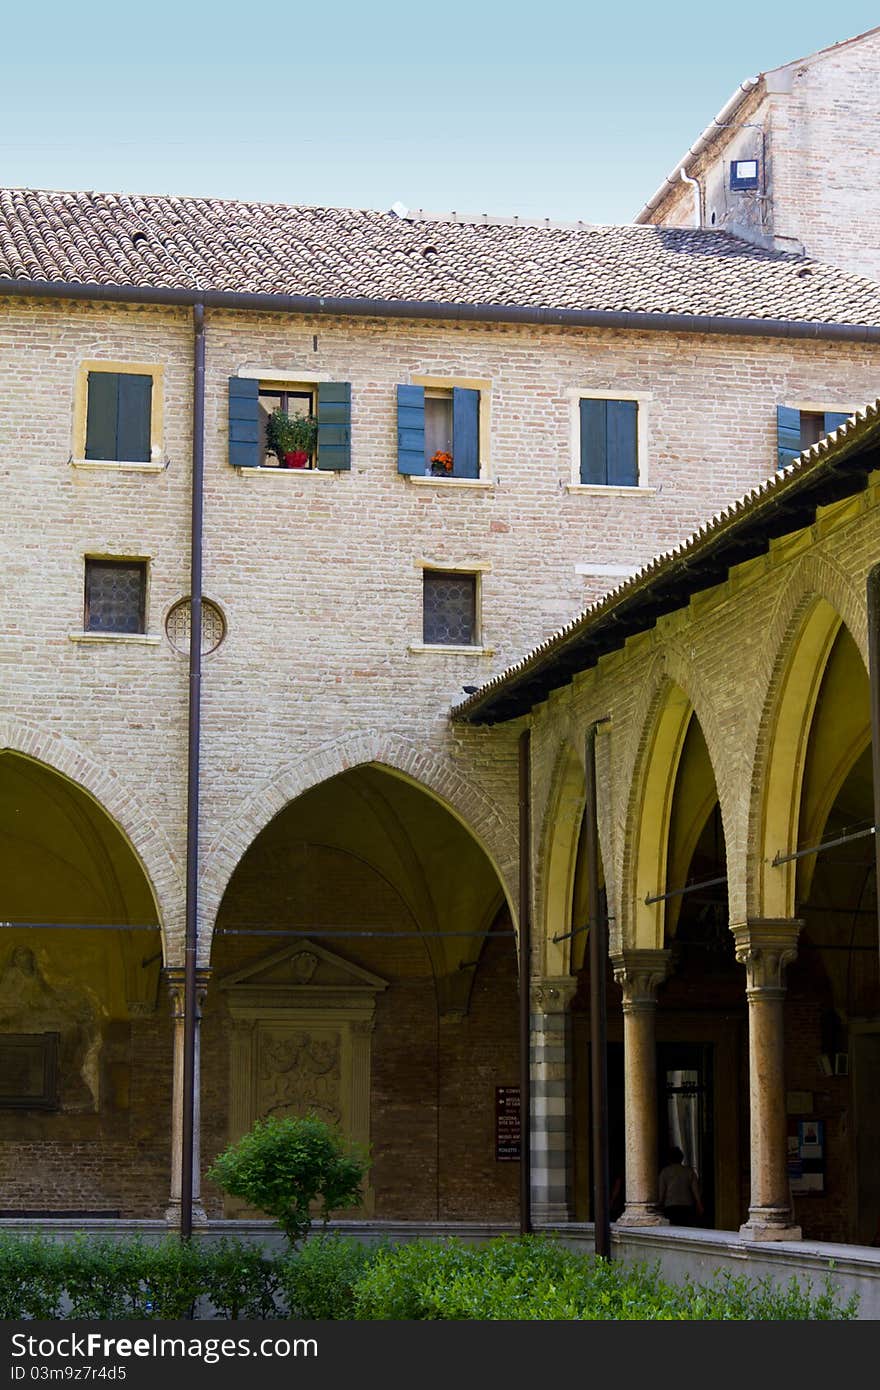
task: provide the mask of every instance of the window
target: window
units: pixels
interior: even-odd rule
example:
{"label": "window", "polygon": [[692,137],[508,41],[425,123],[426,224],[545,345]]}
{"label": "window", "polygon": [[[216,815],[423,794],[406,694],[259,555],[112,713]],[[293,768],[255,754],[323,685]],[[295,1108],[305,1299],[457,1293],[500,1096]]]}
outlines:
{"label": "window", "polygon": [[477,575],[473,573],[425,570],[423,574],[423,641],[426,645],[471,646],[477,644]]}
{"label": "window", "polygon": [[809,448],[848,419],[854,411],[827,410],[820,407],[777,406],[777,468],[782,469],[794,461],[803,450]]}
{"label": "window", "polygon": [[121,560],[85,558],[85,596],[84,629],[91,632],[132,634],[145,633],[146,561],[125,559]]}
{"label": "window", "polygon": [[349,471],[351,467],[351,385],[346,382],[304,382],[282,381],[234,376],[229,379],[229,463],[236,467],[276,469],[279,465],[278,459],[267,451],[266,434],[268,421],[274,410],[280,409],[289,415],[317,418],[317,444],[303,466],[311,470],[332,471]]}
{"label": "window", "polygon": [[582,485],[599,486],[634,487],[639,486],[639,402],[634,399],[607,399],[595,397],[579,397],[579,480]]}
{"label": "window", "polygon": [[73,457],[76,462],[98,466],[125,465],[146,470],[162,468],[163,448],[161,434],[162,400],[162,368],[147,364],[118,363],[92,361],[81,363],[75,392]]}
{"label": "window", "polygon": [[477,480],[486,469],[488,419],[487,410],[488,393],[486,384],[459,385],[435,378],[424,378],[413,385],[398,385],[398,472],[410,476]]}

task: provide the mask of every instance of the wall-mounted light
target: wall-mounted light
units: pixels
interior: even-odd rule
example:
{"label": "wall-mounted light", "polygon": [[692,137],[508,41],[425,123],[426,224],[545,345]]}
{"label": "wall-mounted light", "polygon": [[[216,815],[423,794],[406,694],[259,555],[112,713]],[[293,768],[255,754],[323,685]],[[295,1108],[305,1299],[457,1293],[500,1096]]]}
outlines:
{"label": "wall-mounted light", "polygon": [[730,188],[736,190],[757,188],[759,184],[759,161],[755,159],[731,160],[730,169]]}

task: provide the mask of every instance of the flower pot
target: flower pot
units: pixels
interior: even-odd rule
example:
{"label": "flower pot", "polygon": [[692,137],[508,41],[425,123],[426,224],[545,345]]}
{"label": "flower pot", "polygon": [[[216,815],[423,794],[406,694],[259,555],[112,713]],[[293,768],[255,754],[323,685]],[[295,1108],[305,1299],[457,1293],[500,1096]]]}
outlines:
{"label": "flower pot", "polygon": [[290,468],[304,468],[308,465],[309,456],[307,452],[298,450],[294,450],[286,453],[284,456],[284,466]]}

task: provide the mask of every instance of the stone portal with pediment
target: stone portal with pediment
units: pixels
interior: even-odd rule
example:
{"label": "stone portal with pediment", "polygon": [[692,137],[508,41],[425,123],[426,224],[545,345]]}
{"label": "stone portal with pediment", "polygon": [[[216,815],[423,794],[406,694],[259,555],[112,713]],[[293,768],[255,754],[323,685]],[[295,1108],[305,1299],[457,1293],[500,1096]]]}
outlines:
{"label": "stone portal with pediment", "polygon": [[[260,1118],[311,1113],[339,1127],[345,1135],[367,1148],[370,1136],[371,1043],[377,994],[387,988],[387,982],[309,940],[303,940],[232,973],[220,981],[234,1023],[230,1062],[230,1141],[236,1141]],[[227,1200],[226,1209],[229,1216],[244,1211],[242,1204]],[[367,1180],[364,1207],[372,1211],[372,1193]]]}

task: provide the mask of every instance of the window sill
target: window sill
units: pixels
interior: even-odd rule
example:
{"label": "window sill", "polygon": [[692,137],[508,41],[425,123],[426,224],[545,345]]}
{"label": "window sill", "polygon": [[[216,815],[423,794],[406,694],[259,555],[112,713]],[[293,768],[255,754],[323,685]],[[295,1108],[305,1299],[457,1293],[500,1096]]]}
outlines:
{"label": "window sill", "polygon": [[494,480],[486,478],[473,479],[409,474],[407,478],[409,483],[418,486],[426,486],[438,485],[444,488],[462,488],[483,491],[493,491],[496,485]]}
{"label": "window sill", "polygon": [[496,650],[490,647],[469,645],[448,645],[428,643],[413,643],[408,646],[408,651],[415,654],[430,653],[478,656],[493,656]]}
{"label": "window sill", "polygon": [[308,477],[313,478],[331,478],[338,472],[347,472],[351,470],[335,470],[311,468],[289,468],[277,466],[260,466],[254,467],[236,467],[235,471],[241,475],[278,476],[300,478]]}
{"label": "window sill", "polygon": [[91,644],[105,644],[140,645],[155,646],[159,645],[161,638],[157,635],[137,633],[124,633],[81,631],[68,633],[68,638],[73,642]]}
{"label": "window sill", "polygon": [[610,485],[570,483],[565,486],[566,493],[575,493],[603,494],[615,496],[622,496],[637,495],[642,497],[656,495],[657,488],[640,484],[631,486],[623,485]]}
{"label": "window sill", "polygon": [[71,466],[78,469],[93,471],[126,472],[135,472],[153,474],[163,473],[169,465],[165,462],[100,460],[71,459]]}

